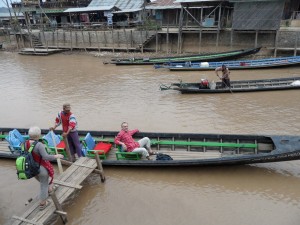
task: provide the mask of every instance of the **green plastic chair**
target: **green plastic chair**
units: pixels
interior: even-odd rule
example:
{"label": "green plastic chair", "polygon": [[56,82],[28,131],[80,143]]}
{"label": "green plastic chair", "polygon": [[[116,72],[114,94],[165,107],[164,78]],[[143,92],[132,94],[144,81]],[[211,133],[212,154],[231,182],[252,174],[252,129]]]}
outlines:
{"label": "green plastic chair", "polygon": [[121,145],[118,145],[117,148],[116,156],[117,160],[140,160],[142,156],[141,154],[134,152],[127,152],[123,151],[123,149]]}

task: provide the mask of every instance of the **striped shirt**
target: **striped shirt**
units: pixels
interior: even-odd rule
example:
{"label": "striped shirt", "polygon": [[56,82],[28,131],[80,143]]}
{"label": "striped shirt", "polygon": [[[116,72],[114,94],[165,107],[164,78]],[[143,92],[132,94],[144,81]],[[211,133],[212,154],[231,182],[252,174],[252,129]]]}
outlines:
{"label": "striped shirt", "polygon": [[67,132],[70,127],[72,132],[76,131],[77,127],[77,122],[74,114],[70,112],[68,113],[63,112],[65,111],[60,111],[57,116],[55,122],[57,127],[58,126],[61,124],[62,124],[63,132]]}

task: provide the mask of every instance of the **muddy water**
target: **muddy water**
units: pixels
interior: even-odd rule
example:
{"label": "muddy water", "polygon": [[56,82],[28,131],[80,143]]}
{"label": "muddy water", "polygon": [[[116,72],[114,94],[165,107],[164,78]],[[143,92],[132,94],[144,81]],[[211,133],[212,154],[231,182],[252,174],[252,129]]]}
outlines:
{"label": "muddy water", "polygon": [[[1,106],[0,127],[28,127],[34,125],[46,128],[52,125],[55,115],[60,109],[63,102],[70,102],[79,122],[79,128],[87,130],[118,130],[122,121],[128,121],[131,128],[138,128],[143,131],[178,132],[230,133],[263,134],[284,134],[299,135],[300,131],[300,94],[299,90],[259,93],[240,93],[213,95],[182,95],[174,91],[159,91],[159,86],[162,82],[166,84],[180,80],[188,82],[198,81],[202,78],[217,80],[214,72],[172,72],[165,70],[156,70],[150,66],[119,67],[112,65],[103,65],[103,60],[89,55],[54,55],[46,57],[21,56],[13,53],[0,52],[0,96]],[[65,206],[71,224],[122,224],[126,225],[137,224],[217,224],[232,225],[245,224],[280,225],[284,224],[295,225],[300,223],[300,161],[294,161],[250,166],[197,168],[155,169],[105,168],[107,180],[103,185],[97,176],[92,176],[87,179],[82,190],[75,195]],[[38,188],[36,180],[22,181],[16,180],[14,161],[0,160],[0,224],[8,222],[10,217],[21,211],[27,199],[36,195]],[[232,71],[231,76],[232,80],[300,76],[300,68],[295,67],[286,69],[241,71]]]}

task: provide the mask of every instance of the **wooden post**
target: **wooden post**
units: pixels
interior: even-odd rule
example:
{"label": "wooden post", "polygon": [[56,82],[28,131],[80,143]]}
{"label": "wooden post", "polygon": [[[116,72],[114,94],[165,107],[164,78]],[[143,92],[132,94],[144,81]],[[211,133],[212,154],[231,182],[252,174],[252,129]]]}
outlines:
{"label": "wooden post", "polygon": [[65,35],[65,30],[63,30],[63,46],[65,47],[66,38]]}
{"label": "wooden post", "polygon": [[297,48],[298,36],[298,32],[295,32],[296,37],[295,38],[295,42],[294,55],[295,57],[297,54]]}
{"label": "wooden post", "polygon": [[73,50],[72,41],[72,29],[70,29],[70,43],[71,41],[70,45],[71,51]]}
{"label": "wooden post", "polygon": [[100,53],[100,45],[97,29],[95,32],[97,41],[98,50]]}
{"label": "wooden post", "polygon": [[156,45],[155,50],[157,54],[158,52],[158,39],[159,41],[158,36],[158,29],[156,25],[156,32],[155,36],[156,40],[155,38],[156,42]]}
{"label": "wooden post", "polygon": [[61,204],[59,202],[55,193],[55,191],[52,192],[48,194],[51,196],[51,197],[56,208],[57,209],[55,213],[59,214],[59,215],[65,225],[68,221],[66,216],[66,212],[63,212],[63,210]]}
{"label": "wooden post", "polygon": [[123,29],[126,42],[126,44],[127,54],[129,52],[128,43],[127,33],[126,32],[125,27],[124,25]]}
{"label": "wooden post", "polygon": [[177,54],[180,54],[181,52],[182,39],[181,35],[182,37],[182,33],[183,17],[183,6],[181,6],[181,9],[179,19],[178,37],[177,50]]}
{"label": "wooden post", "polygon": [[230,46],[231,50],[233,46],[233,34],[234,32],[232,28],[231,30],[230,42]]}
{"label": "wooden post", "polygon": [[78,47],[78,38],[77,31],[75,31],[75,46]]}
{"label": "wooden post", "polygon": [[115,48],[114,39],[113,31],[114,31],[112,27],[112,33],[111,31],[112,37],[112,41],[113,47],[112,51],[113,49],[113,54],[115,52]]}
{"label": "wooden post", "polygon": [[119,38],[120,40],[119,35],[119,31],[117,31],[117,46],[120,47],[120,41]]}
{"label": "wooden post", "polygon": [[66,150],[68,158],[68,160],[72,162],[73,160],[73,158],[71,154],[68,141],[66,137],[62,138],[64,139]]}
{"label": "wooden post", "polygon": [[279,30],[276,31],[275,42],[275,46],[274,53],[274,57],[276,57],[277,53],[278,42]]}
{"label": "wooden post", "polygon": [[255,48],[257,48],[258,38],[258,30],[256,30],[255,37]]}
{"label": "wooden post", "polygon": [[105,182],[105,178],[106,179],[104,175],[102,164],[100,160],[99,155],[96,151],[95,153],[95,157],[97,164],[98,168],[101,172],[100,173],[101,181],[104,182]]}
{"label": "wooden post", "polygon": [[216,46],[218,50],[219,42],[220,31],[218,28],[217,32],[216,41]]}
{"label": "wooden post", "polygon": [[169,46],[169,23],[167,26],[166,42],[167,46],[167,53],[171,52],[168,50],[170,49]]}
{"label": "wooden post", "polygon": [[87,51],[84,40],[84,36],[83,29],[81,29],[82,37],[82,42],[85,50],[87,53]]}
{"label": "wooden post", "polygon": [[130,30],[130,47],[133,47],[133,37],[132,30]]}
{"label": "wooden post", "polygon": [[201,53],[202,37],[202,28],[200,28],[199,31],[199,53]]}
{"label": "wooden post", "polygon": [[106,38],[106,31],[104,31],[103,33],[104,43],[105,48],[107,43]]}
{"label": "wooden post", "polygon": [[58,29],[56,29],[56,35],[57,33],[56,38],[56,44],[57,48],[59,48],[58,37]]}
{"label": "wooden post", "polygon": [[143,43],[142,30],[140,30],[140,48],[142,54],[143,52]]}

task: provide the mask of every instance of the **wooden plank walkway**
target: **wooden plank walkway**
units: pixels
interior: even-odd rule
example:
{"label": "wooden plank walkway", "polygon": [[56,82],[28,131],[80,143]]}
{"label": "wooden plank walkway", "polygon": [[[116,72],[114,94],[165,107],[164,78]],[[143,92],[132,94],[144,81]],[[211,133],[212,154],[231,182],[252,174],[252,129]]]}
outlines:
{"label": "wooden plank walkway", "polygon": [[[81,189],[82,186],[80,184],[96,169],[97,165],[97,160],[84,157],[81,157],[66,170],[54,180],[54,184],[59,186],[56,188],[54,197],[56,197],[60,205],[64,203],[75,191],[77,189]],[[62,217],[66,216],[66,212],[62,212],[62,209],[57,209],[55,199],[52,194],[52,199],[49,197],[50,205],[44,209],[45,210],[40,211],[39,206],[39,201],[38,196],[29,204],[21,215],[22,216],[13,216],[13,225],[36,224],[46,224],[51,219],[53,219],[53,214],[58,214]],[[103,173],[102,166],[101,168]],[[104,181],[105,179],[101,180]]]}

